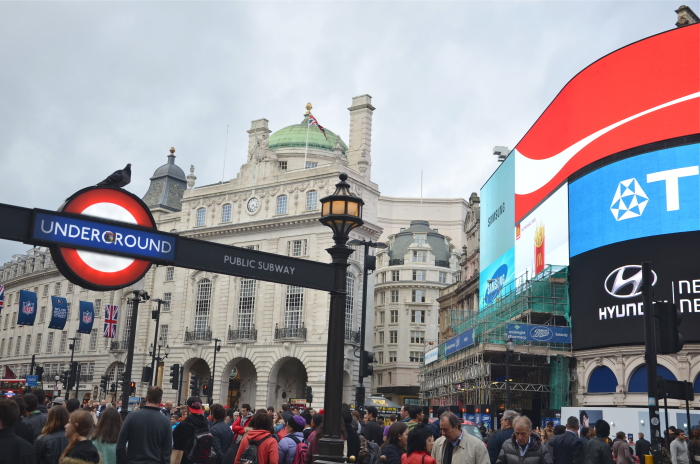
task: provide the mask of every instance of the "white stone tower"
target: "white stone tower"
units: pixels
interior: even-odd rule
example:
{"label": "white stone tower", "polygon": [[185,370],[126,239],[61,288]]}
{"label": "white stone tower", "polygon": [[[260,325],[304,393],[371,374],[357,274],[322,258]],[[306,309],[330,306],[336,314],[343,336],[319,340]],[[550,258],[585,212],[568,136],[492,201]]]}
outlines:
{"label": "white stone tower", "polygon": [[371,146],[372,118],[375,108],[371,104],[371,96],[367,94],[353,98],[352,105],[348,110],[350,111],[350,127],[348,161],[348,166],[352,169],[362,174],[367,181],[371,178]]}

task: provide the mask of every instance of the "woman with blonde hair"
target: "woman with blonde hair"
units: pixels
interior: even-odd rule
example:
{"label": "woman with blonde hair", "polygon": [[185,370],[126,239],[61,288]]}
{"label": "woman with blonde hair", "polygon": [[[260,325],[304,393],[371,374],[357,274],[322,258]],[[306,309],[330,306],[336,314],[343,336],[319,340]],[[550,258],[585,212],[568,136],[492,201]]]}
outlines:
{"label": "woman with blonde hair", "polygon": [[42,430],[42,434],[37,438],[34,444],[36,460],[36,464],[58,464],[60,456],[68,445],[68,440],[65,436],[65,426],[69,419],[69,414],[66,408],[62,406],[54,406],[49,410],[46,423]]}
{"label": "woman with blonde hair", "polygon": [[66,436],[69,441],[65,450],[59,460],[59,464],[98,464],[102,461],[98,450],[88,438],[94,426],[94,422],[90,413],[86,410],[79,409],[71,413],[68,421],[65,426]]}

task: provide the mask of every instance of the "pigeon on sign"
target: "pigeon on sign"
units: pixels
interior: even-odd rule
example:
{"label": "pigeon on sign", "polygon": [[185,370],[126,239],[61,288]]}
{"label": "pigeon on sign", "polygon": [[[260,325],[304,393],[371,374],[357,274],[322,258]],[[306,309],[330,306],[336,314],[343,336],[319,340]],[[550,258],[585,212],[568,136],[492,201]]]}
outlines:
{"label": "pigeon on sign", "polygon": [[124,169],[116,171],[109,176],[104,180],[98,183],[97,186],[106,187],[113,187],[120,188],[125,186],[129,184],[131,179],[131,165],[129,162]]}

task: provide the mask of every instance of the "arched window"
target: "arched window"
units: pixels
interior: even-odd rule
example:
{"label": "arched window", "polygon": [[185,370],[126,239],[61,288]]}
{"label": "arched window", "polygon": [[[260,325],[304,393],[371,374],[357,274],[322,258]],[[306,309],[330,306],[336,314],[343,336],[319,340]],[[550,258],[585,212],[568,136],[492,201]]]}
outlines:
{"label": "arched window", "polygon": [[[647,393],[647,370],[646,365],[642,365],[631,376],[628,386],[628,392],[633,393]],[[657,375],[667,380],[677,380],[674,374],[667,368],[659,364],[657,367]]]}
{"label": "arched window", "polygon": [[124,335],[123,341],[128,343],[130,337],[131,325],[133,309],[133,300],[127,300],[126,311],[120,313],[125,315],[125,319],[122,319],[124,327],[123,335]]}
{"label": "arched window", "polygon": [[206,209],[203,207],[196,210],[196,226],[203,226],[205,225],[206,213]]}
{"label": "arched window", "polygon": [[120,386],[118,384],[119,380],[119,376],[125,371],[125,365],[122,363],[114,364],[107,374],[108,378],[108,389],[112,392],[113,383],[120,395],[121,392],[119,390]]}
{"label": "arched window", "polygon": [[276,214],[280,215],[282,214],[286,214],[287,212],[287,196],[285,195],[281,195],[277,197],[276,206]]}
{"label": "arched window", "polygon": [[195,333],[203,333],[208,329],[211,306],[212,282],[208,279],[203,279],[198,282],[197,288],[195,308],[195,312],[194,329]]}
{"label": "arched window", "polygon": [[252,329],[254,318],[255,299],[256,291],[256,280],[252,279],[241,279],[239,300],[238,323],[238,329],[241,331],[248,331]]}
{"label": "arched window", "polygon": [[222,217],[221,221],[224,222],[229,222],[231,221],[231,217],[232,205],[230,204],[226,204],[222,206]]}
{"label": "arched window", "polygon": [[614,393],[618,384],[616,377],[612,370],[606,366],[600,366],[593,370],[590,379],[589,377],[587,392],[590,393]]}
{"label": "arched window", "polygon": [[346,288],[347,294],[346,298],[345,319],[345,339],[350,341],[353,327],[353,321],[355,298],[355,275],[348,273],[346,281]]}
{"label": "arched window", "polygon": [[286,295],[284,321],[284,328],[299,328],[302,324],[303,296],[304,296],[302,287],[292,286],[287,286]]}
{"label": "arched window", "polygon": [[309,191],[306,195],[306,210],[310,211],[315,210],[317,209],[318,205],[318,191]]}
{"label": "arched window", "polygon": [[[696,378],[694,382],[694,388],[693,390],[695,394],[700,393],[700,374],[697,375]],[[1,353],[1,349],[0,351]]]}

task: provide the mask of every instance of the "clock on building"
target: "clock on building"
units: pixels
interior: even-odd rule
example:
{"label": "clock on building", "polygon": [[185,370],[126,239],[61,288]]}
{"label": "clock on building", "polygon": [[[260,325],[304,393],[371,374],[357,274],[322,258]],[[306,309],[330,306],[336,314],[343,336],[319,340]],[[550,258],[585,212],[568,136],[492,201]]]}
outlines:
{"label": "clock on building", "polygon": [[251,213],[252,213],[256,212],[259,206],[259,202],[258,198],[254,197],[248,200],[247,205],[247,210]]}

